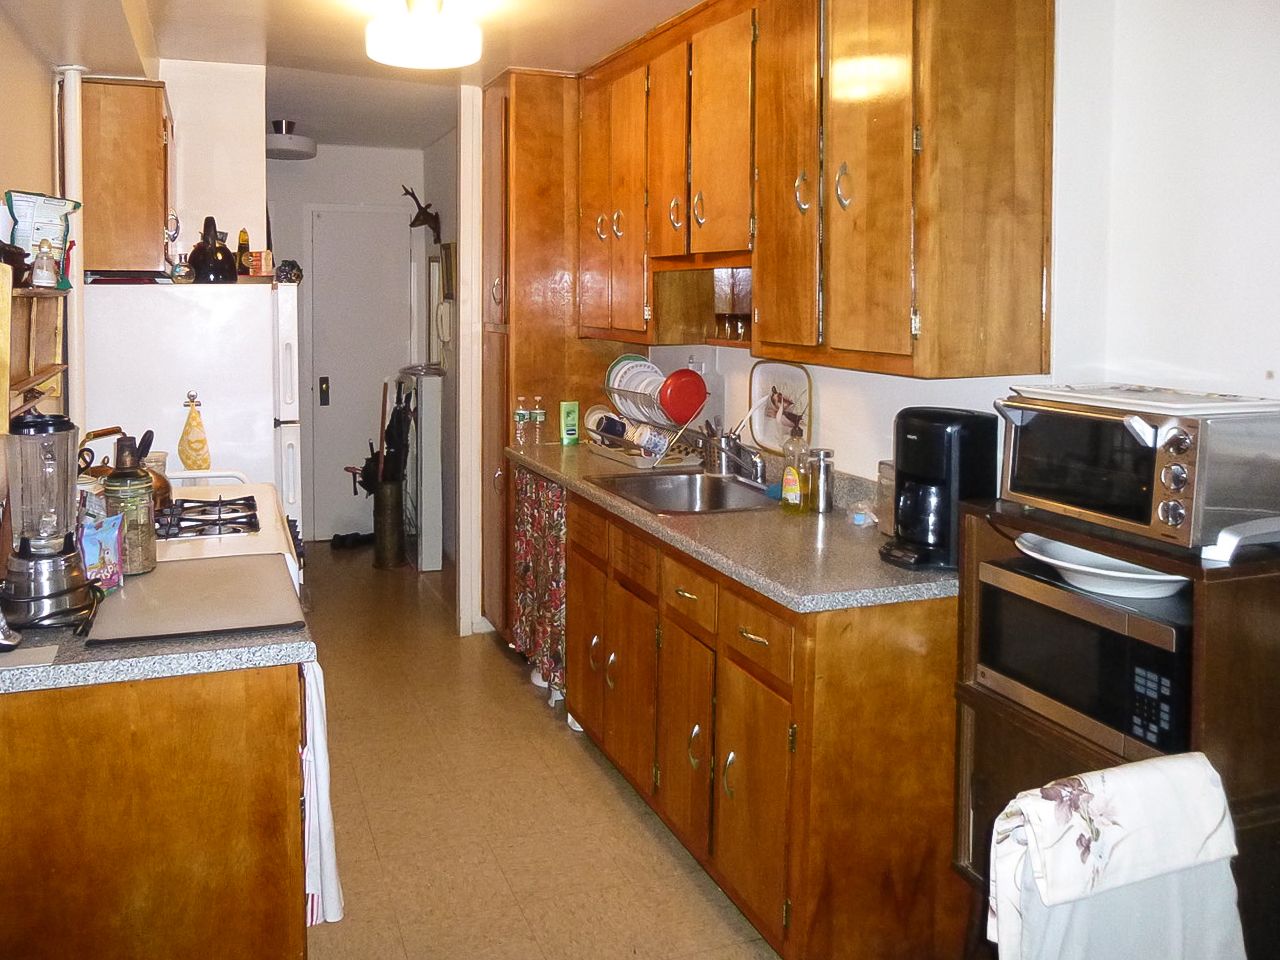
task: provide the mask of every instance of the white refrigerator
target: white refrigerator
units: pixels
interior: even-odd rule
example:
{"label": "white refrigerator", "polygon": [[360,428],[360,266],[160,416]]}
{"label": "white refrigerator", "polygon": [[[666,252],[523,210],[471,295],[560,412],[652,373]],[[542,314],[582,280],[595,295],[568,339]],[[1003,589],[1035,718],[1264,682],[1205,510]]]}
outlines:
{"label": "white refrigerator", "polygon": [[[253,282],[232,284],[150,285],[89,284],[84,287],[86,348],[85,377],[86,424],[80,424],[82,432],[117,425],[136,437],[149,428],[155,431],[153,450],[169,452],[169,471],[182,470],[176,447],[189,410],[184,404],[189,390],[197,392],[213,469],[242,471],[253,482],[275,483],[287,516],[302,525],[300,406],[298,375],[298,285]],[[98,456],[110,452],[110,440],[97,444]]]}

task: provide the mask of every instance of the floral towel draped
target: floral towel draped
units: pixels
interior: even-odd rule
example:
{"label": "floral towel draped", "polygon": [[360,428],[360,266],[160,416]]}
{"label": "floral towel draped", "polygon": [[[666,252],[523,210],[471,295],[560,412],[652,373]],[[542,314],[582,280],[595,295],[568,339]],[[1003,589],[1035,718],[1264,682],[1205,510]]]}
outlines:
{"label": "floral towel draped", "polygon": [[1000,944],[1000,957],[1022,957],[1024,896],[1034,897],[1046,907],[1053,907],[1198,866],[1226,860],[1236,854],[1234,830],[1219,776],[1202,753],[1171,755],[1071,777],[1017,795],[995,821],[991,850],[988,938]]}
{"label": "floral towel draped", "polygon": [[566,491],[554,483],[519,466],[515,472],[515,510],[513,547],[514,585],[514,607],[511,631],[512,647],[529,659],[552,686],[562,690],[564,683]]}

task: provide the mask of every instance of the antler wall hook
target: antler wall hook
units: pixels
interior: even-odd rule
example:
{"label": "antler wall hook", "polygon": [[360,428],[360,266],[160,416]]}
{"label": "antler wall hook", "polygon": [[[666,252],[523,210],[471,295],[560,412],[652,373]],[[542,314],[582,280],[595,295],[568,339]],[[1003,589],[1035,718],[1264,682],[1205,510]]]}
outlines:
{"label": "antler wall hook", "polygon": [[417,212],[410,222],[410,229],[429,225],[433,234],[433,242],[437,245],[441,244],[440,223],[439,213],[431,211],[432,203],[423,205],[417,197],[415,191],[402,184],[403,195],[411,197],[417,207]]}

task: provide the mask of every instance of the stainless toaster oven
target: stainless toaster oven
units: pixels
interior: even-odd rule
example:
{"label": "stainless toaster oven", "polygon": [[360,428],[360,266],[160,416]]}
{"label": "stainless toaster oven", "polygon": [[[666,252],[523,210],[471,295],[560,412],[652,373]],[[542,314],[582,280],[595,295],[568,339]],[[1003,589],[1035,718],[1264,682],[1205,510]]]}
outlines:
{"label": "stainless toaster oven", "polygon": [[1018,387],[1012,396],[995,404],[1006,423],[1000,495],[1005,499],[1188,548],[1213,543],[1223,528],[1280,514],[1280,401],[1209,394],[1192,394],[1118,383],[1075,387]]}

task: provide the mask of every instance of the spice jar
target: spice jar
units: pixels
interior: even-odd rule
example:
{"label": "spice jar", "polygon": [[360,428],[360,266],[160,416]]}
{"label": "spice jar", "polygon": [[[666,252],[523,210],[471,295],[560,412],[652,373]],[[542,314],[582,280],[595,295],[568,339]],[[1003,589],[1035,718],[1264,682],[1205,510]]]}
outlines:
{"label": "spice jar", "polygon": [[157,565],[156,536],[153,499],[153,483],[150,473],[138,464],[136,438],[126,436],[118,439],[115,448],[116,466],[102,482],[107,515],[123,515],[122,569],[127,576],[151,572]]}

